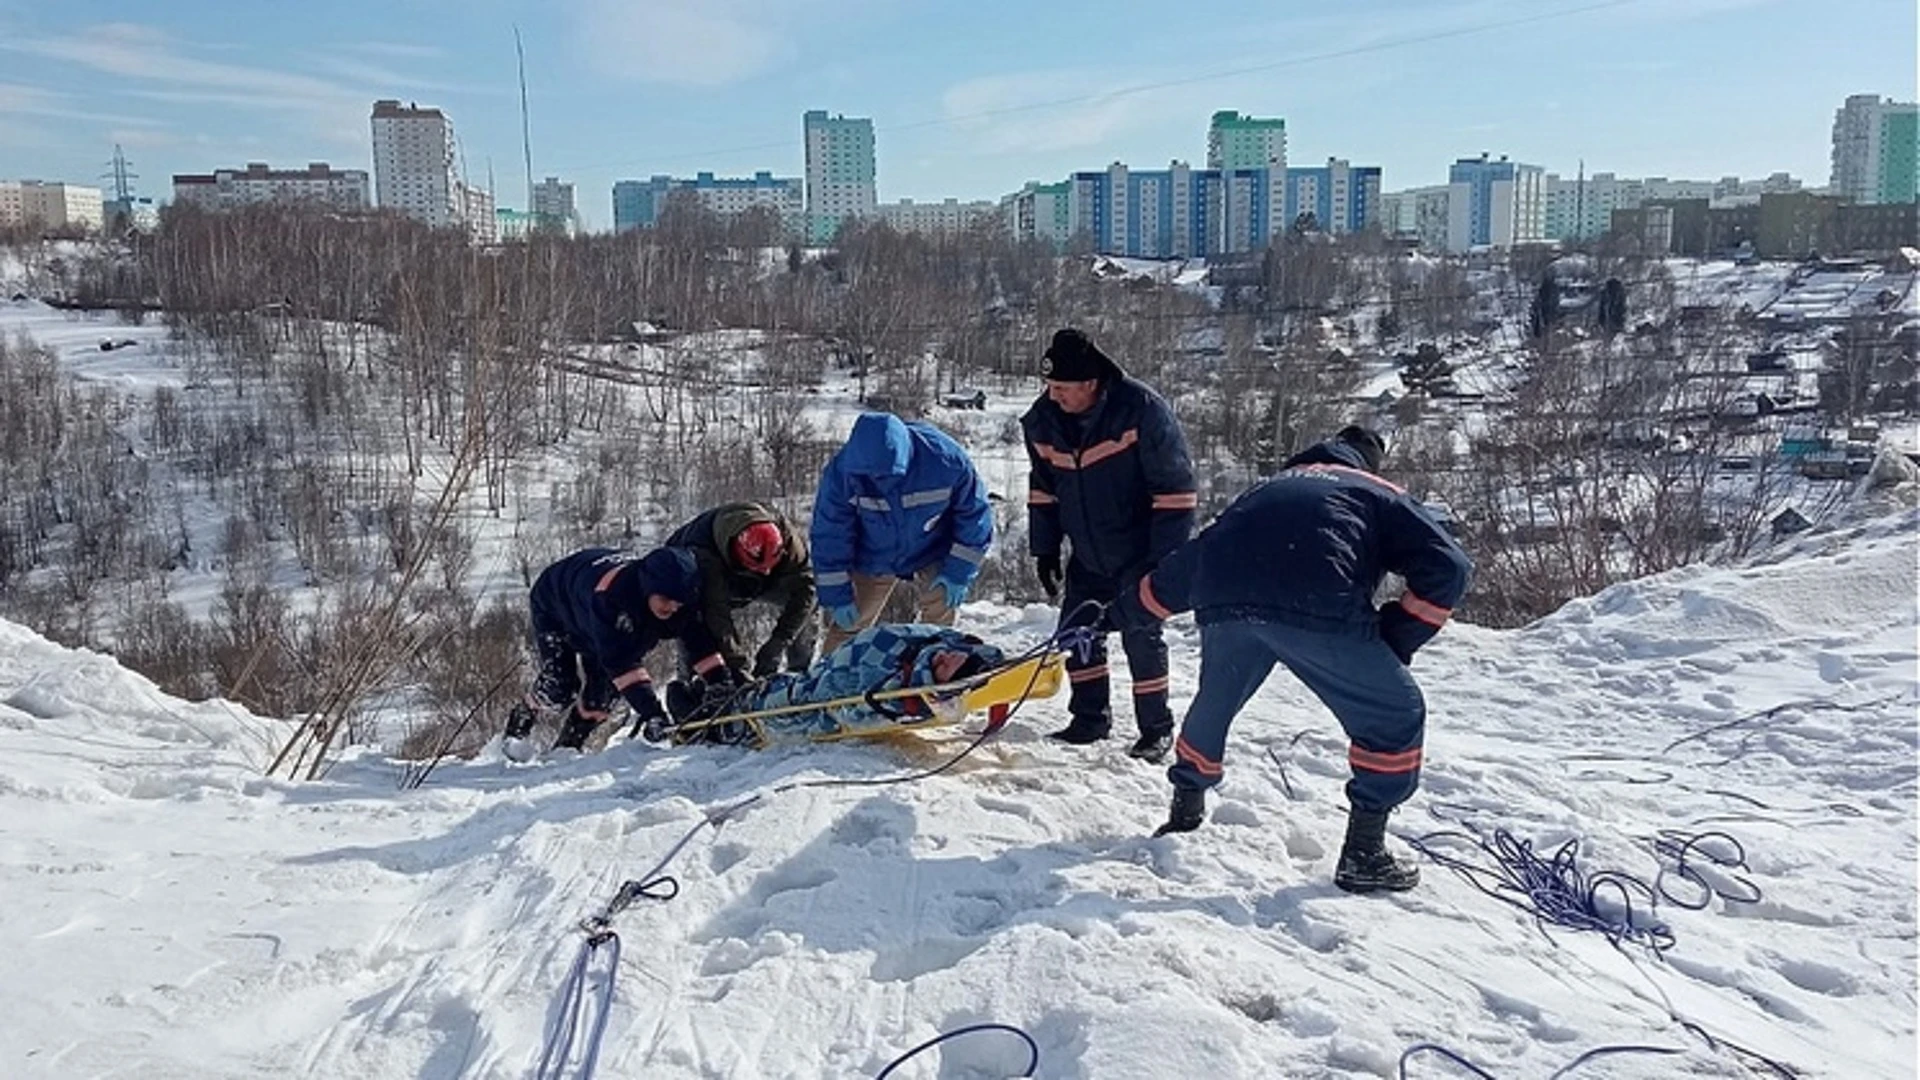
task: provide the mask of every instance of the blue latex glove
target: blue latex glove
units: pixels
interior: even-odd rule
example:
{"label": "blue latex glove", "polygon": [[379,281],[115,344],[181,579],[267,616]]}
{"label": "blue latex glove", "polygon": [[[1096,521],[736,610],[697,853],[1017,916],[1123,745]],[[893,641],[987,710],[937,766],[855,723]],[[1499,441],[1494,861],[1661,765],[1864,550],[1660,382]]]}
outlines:
{"label": "blue latex glove", "polygon": [[835,625],[841,630],[853,630],[857,624],[859,617],[858,607],[853,602],[848,604],[836,606],[830,609],[830,615]]}
{"label": "blue latex glove", "polygon": [[944,594],[946,606],[949,611],[957,610],[964,602],[969,590],[969,586],[956,583],[942,579],[935,582]]}

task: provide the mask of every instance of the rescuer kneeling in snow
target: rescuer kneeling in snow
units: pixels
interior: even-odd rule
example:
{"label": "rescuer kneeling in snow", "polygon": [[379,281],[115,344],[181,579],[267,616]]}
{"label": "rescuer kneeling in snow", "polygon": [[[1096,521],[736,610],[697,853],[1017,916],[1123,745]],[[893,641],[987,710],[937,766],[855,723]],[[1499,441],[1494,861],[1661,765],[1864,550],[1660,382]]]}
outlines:
{"label": "rescuer kneeling in snow", "polygon": [[[1417,867],[1393,857],[1384,845],[1387,816],[1417,789],[1425,725],[1425,700],[1407,665],[1446,621],[1467,590],[1472,562],[1417,500],[1376,474],[1385,448],[1379,435],[1355,425],[1291,458],[1281,472],[1240,496],[1206,529],[1167,558],[1117,605],[1119,618],[1129,623],[1161,621],[1180,611],[1194,610],[1201,634],[1200,682],[1175,745],[1176,763],[1168,770],[1174,789],[1170,818],[1155,835],[1194,830],[1204,821],[1205,790],[1220,782],[1228,726],[1278,662],[1285,665],[1334,713],[1350,738],[1349,822],[1334,879],[1349,892],[1409,889],[1418,882]],[[1398,601],[1376,610],[1374,592],[1388,571],[1405,577],[1408,589]]]}

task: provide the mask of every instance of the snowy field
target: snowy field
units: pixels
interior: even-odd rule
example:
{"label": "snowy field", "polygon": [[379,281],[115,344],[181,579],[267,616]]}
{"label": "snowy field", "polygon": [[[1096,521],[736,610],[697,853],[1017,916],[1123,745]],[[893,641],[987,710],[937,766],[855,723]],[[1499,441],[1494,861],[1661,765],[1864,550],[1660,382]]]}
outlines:
{"label": "snowy field", "polygon": [[[1342,825],[1344,747],[1332,722],[1291,678],[1277,674],[1239,722],[1229,747],[1228,779],[1200,833],[1150,840],[1168,797],[1162,772],[1124,757],[1123,741],[1080,752],[1040,738],[1064,718],[1062,699],[1031,704],[1004,735],[938,778],[888,786],[789,790],[695,836],[673,863],[679,898],[634,906],[615,922],[626,948],[599,1075],[648,1078],[869,1077],[936,1032],[985,1021],[1019,1025],[1040,1047],[1039,1077],[1391,1077],[1406,1047],[1433,1040],[1502,1078],[1545,1077],[1591,1049],[1630,1043],[1684,1053],[1608,1055],[1578,1069],[1578,1077],[1740,1077],[1789,1075],[1854,1079],[1915,1076],[1916,512],[1907,510],[1794,541],[1748,567],[1685,570],[1612,588],[1518,632],[1454,626],[1417,661],[1433,707],[1424,789],[1393,823],[1402,838],[1470,822],[1552,847],[1578,837],[1583,865],[1652,879],[1660,865],[1647,841],[1661,830],[1722,830],[1745,846],[1744,867],[1704,869],[1717,892],[1702,910],[1658,907],[1676,942],[1664,957],[1593,934],[1548,930],[1437,865],[1405,896],[1350,898],[1329,885]],[[30,1078],[527,1077],[587,916],[719,806],[796,778],[879,778],[938,764],[965,744],[957,737],[767,753],[620,744],[589,758],[511,767],[495,753],[442,767],[423,790],[398,792],[396,763],[357,749],[323,782],[296,786],[259,776],[278,726],[217,703],[171,701],[113,663],[0,622],[0,952],[0,1074]],[[1014,1037],[983,1032],[915,1058],[895,1078],[1019,1076],[1026,1054]],[[1046,632],[1047,610],[976,607],[963,620],[992,639],[1019,644]],[[1190,623],[1173,627],[1175,696],[1191,695],[1198,659]],[[1412,1078],[1467,1075],[1435,1056],[1407,1063]]]}

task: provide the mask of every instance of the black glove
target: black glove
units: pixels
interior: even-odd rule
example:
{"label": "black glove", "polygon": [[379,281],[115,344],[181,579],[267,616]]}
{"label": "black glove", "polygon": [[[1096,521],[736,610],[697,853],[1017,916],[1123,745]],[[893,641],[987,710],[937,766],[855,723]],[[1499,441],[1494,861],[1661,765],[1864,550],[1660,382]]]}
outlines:
{"label": "black glove", "polygon": [[1434,635],[1436,629],[1409,615],[1398,602],[1388,605],[1380,610],[1379,632],[1382,639],[1404,665],[1410,666],[1415,652]]}
{"label": "black glove", "polygon": [[1048,598],[1053,599],[1057,597],[1059,590],[1058,586],[1062,576],[1061,560],[1059,554],[1036,555],[1035,559],[1036,573],[1039,581]]}
{"label": "black glove", "polygon": [[650,685],[640,685],[625,691],[625,697],[634,714],[634,721],[627,734],[628,739],[647,734],[650,741],[655,738],[649,731],[656,732],[667,724],[669,715]]}
{"label": "black glove", "polygon": [[769,640],[756,653],[751,672],[752,678],[757,680],[774,674],[779,671],[788,647],[786,643]]}

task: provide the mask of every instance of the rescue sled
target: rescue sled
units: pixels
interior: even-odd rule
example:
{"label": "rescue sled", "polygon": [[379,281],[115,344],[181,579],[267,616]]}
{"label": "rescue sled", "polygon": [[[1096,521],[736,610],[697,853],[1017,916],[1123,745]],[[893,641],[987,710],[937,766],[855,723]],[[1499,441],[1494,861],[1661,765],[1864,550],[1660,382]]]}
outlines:
{"label": "rescue sled", "polygon": [[1014,708],[1027,701],[1055,696],[1065,680],[1065,653],[1050,651],[1022,658],[994,670],[951,683],[881,690],[860,695],[762,710],[720,715],[678,724],[669,735],[675,745],[712,740],[763,748],[777,741],[770,737],[766,722],[782,717],[860,707],[876,719],[871,727],[853,727],[843,724],[831,731],[806,735],[808,743],[887,738],[902,732],[956,725],[975,712],[988,713],[987,734],[1004,726]]}

